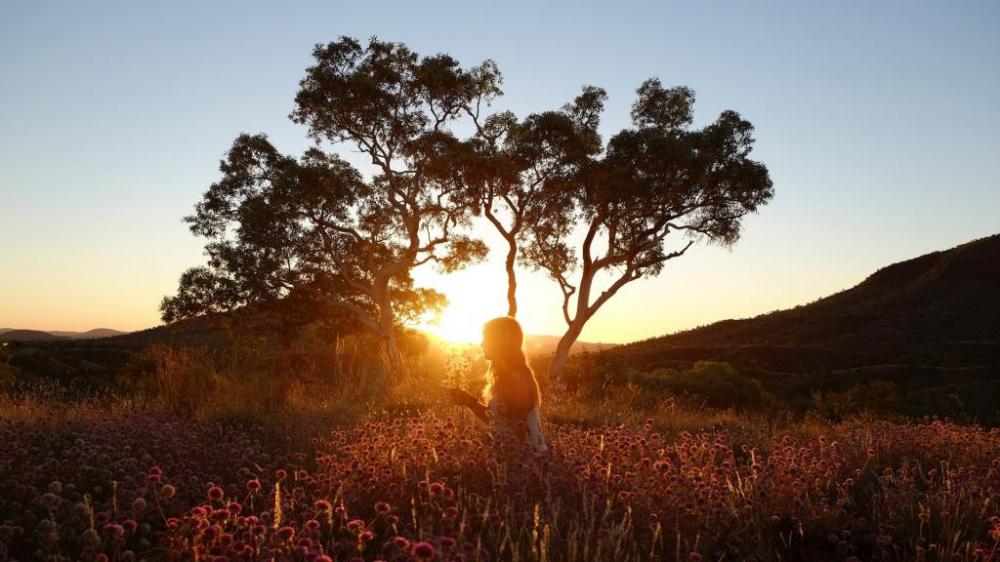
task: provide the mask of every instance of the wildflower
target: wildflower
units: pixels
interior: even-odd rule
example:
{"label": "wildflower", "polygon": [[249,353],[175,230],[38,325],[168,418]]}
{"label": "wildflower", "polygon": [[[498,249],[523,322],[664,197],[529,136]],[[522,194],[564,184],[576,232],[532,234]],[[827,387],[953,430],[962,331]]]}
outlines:
{"label": "wildflower", "polygon": [[277,530],[277,535],[282,541],[287,541],[291,540],[294,536],[295,532],[294,528],[288,526],[284,526]]}
{"label": "wildflower", "polygon": [[418,560],[432,560],[436,554],[436,549],[432,544],[426,541],[422,541],[413,546],[411,553]]}
{"label": "wildflower", "polygon": [[384,501],[380,501],[375,504],[375,511],[380,514],[388,514],[391,510],[391,505]]}
{"label": "wildflower", "polygon": [[251,479],[246,481],[246,486],[247,490],[251,493],[255,493],[261,490],[261,482],[257,479]]}
{"label": "wildflower", "polygon": [[213,486],[208,489],[207,495],[210,500],[217,501],[222,499],[224,495],[224,492],[222,488],[218,486]]}
{"label": "wildflower", "polygon": [[105,535],[112,536],[116,538],[121,538],[125,533],[125,529],[120,525],[112,523],[108,523],[103,526],[103,531]]}
{"label": "wildflower", "polygon": [[176,488],[169,484],[163,486],[160,490],[160,494],[163,498],[168,499],[172,498],[176,493]]}

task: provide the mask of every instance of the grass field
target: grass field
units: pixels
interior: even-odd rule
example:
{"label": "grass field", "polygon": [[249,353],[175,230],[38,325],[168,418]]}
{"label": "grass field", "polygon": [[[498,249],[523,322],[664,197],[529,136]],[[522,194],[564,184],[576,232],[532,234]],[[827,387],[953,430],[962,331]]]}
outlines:
{"label": "grass field", "polygon": [[[223,384],[224,374],[176,356],[160,359],[157,390],[71,398],[52,391],[8,393],[0,404],[0,560],[352,560],[1000,560],[1000,430],[936,420],[885,420],[864,416],[831,423],[813,417],[792,418],[708,408],[666,395],[653,400],[627,389],[596,399],[558,386],[546,388],[545,429],[552,453],[539,459],[494,439],[471,415],[444,404],[425,381],[409,380],[376,400],[359,387],[306,391],[293,385],[264,385],[268,373]],[[473,366],[458,360],[450,374]]]}

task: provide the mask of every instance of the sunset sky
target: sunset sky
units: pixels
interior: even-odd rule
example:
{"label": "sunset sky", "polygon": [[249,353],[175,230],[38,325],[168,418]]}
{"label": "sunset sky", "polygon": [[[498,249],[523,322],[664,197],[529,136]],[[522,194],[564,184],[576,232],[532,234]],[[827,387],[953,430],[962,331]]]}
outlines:
{"label": "sunset sky", "polygon": [[[756,158],[769,167],[775,188],[774,201],[746,221],[743,239],[731,249],[699,245],[668,266],[660,278],[629,284],[589,323],[582,340],[622,342],[801,304],[853,285],[881,266],[1000,231],[1000,4],[996,2],[561,2],[379,2],[129,2],[3,2],[0,11],[0,328],[83,330],[99,327],[134,330],[159,324],[159,299],[175,290],[182,270],[203,263],[202,240],[193,237],[181,221],[218,175],[218,161],[239,132],[265,132],[284,153],[299,153],[309,145],[303,128],[286,119],[314,44],[346,36],[404,42],[421,54],[448,52],[467,65],[494,58],[504,75],[504,96],[495,107],[523,114],[561,107],[585,84],[602,85],[610,94],[602,129],[606,137],[626,126],[635,88],[648,76],[696,90],[696,125],[713,120],[722,109],[735,109],[756,126]],[[505,311],[502,251],[492,230],[481,231],[496,249],[492,260],[444,279],[430,269],[418,273],[420,283],[443,290],[454,303],[443,319],[450,335],[476,331],[482,321]],[[561,334],[558,289],[541,275],[524,272],[521,285],[521,316],[529,333]]]}

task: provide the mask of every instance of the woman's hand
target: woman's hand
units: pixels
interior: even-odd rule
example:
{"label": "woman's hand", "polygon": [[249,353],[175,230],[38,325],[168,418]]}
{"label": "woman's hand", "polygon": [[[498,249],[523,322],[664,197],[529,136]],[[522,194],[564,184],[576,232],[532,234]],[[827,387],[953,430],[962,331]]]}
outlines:
{"label": "woman's hand", "polygon": [[451,401],[458,405],[470,408],[474,415],[480,419],[487,422],[489,421],[488,409],[473,395],[462,389],[455,387],[449,387],[446,391]]}
{"label": "woman's hand", "polygon": [[470,407],[479,402],[471,394],[466,391],[456,387],[451,387],[446,389],[448,395],[452,402],[461,406]]}

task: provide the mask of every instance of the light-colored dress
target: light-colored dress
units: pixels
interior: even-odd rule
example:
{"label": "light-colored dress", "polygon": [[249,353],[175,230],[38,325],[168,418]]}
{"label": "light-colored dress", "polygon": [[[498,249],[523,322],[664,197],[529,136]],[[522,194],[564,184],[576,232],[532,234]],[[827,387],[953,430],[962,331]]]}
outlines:
{"label": "light-colored dress", "polygon": [[[497,435],[504,435],[519,439],[519,433],[516,428],[518,421],[509,417],[506,406],[495,399],[491,399],[488,405],[489,412],[493,423],[494,431]],[[538,405],[536,404],[528,414],[525,421],[527,433],[523,442],[539,454],[545,454],[548,450],[542,432]]]}

